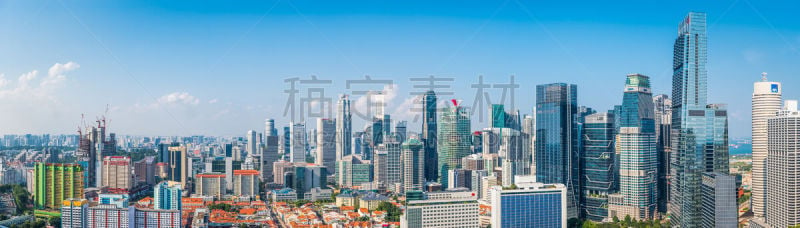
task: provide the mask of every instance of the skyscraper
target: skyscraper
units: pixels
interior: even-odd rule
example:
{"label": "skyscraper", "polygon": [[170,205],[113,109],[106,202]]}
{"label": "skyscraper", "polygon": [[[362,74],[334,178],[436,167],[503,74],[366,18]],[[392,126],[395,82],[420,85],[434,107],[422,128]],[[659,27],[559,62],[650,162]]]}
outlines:
{"label": "skyscraper", "polygon": [[126,192],[132,188],[134,184],[130,158],[125,156],[105,156],[102,165],[103,170],[102,185],[107,187],[114,191],[122,191]]}
{"label": "skyscraper", "polygon": [[337,113],[336,120],[336,160],[340,159],[344,156],[349,155],[352,151],[351,147],[352,145],[352,118],[350,110],[350,101],[347,95],[341,95],[338,101]]}
{"label": "skyscraper", "polygon": [[261,163],[261,176],[264,181],[268,183],[270,182],[274,182],[273,175],[273,163],[280,159],[279,148],[279,135],[270,135],[265,137],[265,143],[263,146],[262,153],[260,161]]}
{"label": "skyscraper", "polygon": [[296,163],[301,162],[306,162],[306,142],[307,144],[306,135],[306,129],[304,123],[296,123],[292,122],[290,130],[290,162]]}
{"label": "skyscraper", "polygon": [[437,140],[439,182],[443,186],[448,186],[447,179],[448,171],[451,169],[461,168],[461,159],[471,154],[471,124],[469,114],[453,99],[453,106],[442,112],[439,121],[440,125],[438,129],[437,138],[443,140]]}
{"label": "skyscraper", "polygon": [[800,114],[796,100],[786,100],[784,108],[778,112],[778,115],[767,120],[768,142],[768,153],[766,157],[766,191],[766,205],[765,215],[767,224],[774,227],[785,227],[800,224],[800,211],[796,210],[800,207],[800,185],[796,184],[800,181],[800,175],[797,171],[800,166]]}
{"label": "skyscraper", "polygon": [[578,216],[577,209],[579,202],[577,190],[579,189],[579,175],[574,171],[578,166],[579,156],[577,146],[578,135],[575,120],[577,120],[577,86],[573,84],[559,83],[537,85],[536,96],[536,142],[535,157],[537,182],[546,183],[561,183],[567,187],[567,209],[569,218],[574,218]]}
{"label": "skyscraper", "polygon": [[174,146],[172,147],[168,147],[168,151],[169,159],[168,163],[169,167],[168,172],[168,180],[180,182],[185,186],[187,185],[189,168],[187,158],[187,148],[184,146]]}
{"label": "skyscraper", "polygon": [[248,154],[258,154],[257,151],[257,146],[259,142],[257,140],[257,135],[256,131],[252,130],[249,130],[247,133],[247,147],[246,149]]}
{"label": "skyscraper", "polygon": [[83,174],[83,168],[77,164],[43,163],[37,163],[34,165],[35,185],[35,190],[33,194],[35,208],[40,209],[48,208],[49,209],[57,209],[61,208],[61,204],[65,199],[74,198],[83,198]]}
{"label": "skyscraper", "polygon": [[658,160],[658,174],[657,187],[658,191],[657,204],[658,213],[667,214],[667,207],[669,200],[669,171],[671,148],[671,128],[672,110],[671,112],[672,101],[666,94],[653,96],[654,110],[654,115],[656,131],[656,148]]}
{"label": "skyscraper", "polygon": [[585,141],[583,150],[584,154],[581,158],[582,175],[581,196],[581,214],[583,218],[594,221],[599,222],[608,217],[608,195],[614,192],[613,184],[615,181],[614,169],[615,147],[614,118],[613,114],[607,113],[596,113],[586,117],[584,123],[583,137]]}
{"label": "skyscraper", "polygon": [[362,159],[362,157],[358,155],[349,155],[344,157],[336,162],[338,171],[337,176],[337,182],[340,187],[347,187],[358,186],[364,183],[373,181],[373,174],[374,168],[372,162],[368,160]]}
{"label": "skyscraper", "polygon": [[656,185],[657,175],[657,162],[654,113],[649,77],[638,74],[629,74],[626,81],[623,98],[620,125],[620,131],[617,137],[616,146],[620,162],[619,172],[620,184],[619,194],[609,195],[609,216],[621,218],[628,216],[641,220],[646,219],[651,219],[655,218],[657,191]]}
{"label": "skyscraper", "polygon": [[271,136],[278,136],[278,133],[276,127],[275,129],[275,124],[274,119],[266,119],[265,124],[265,129],[264,136],[265,138]]}
{"label": "skyscraper", "polygon": [[766,73],[763,73],[761,81],[754,83],[754,89],[752,97],[752,172],[751,199],[754,216],[763,218],[766,210],[766,173],[765,164],[768,152],[768,135],[767,120],[772,117],[776,117],[776,113],[781,107],[781,83],[768,81],[766,77]]}
{"label": "skyscraper", "polygon": [[530,182],[521,182],[519,180],[515,184],[517,189],[505,189],[499,186],[494,186],[490,188],[491,206],[491,226],[503,228],[516,227],[567,227],[567,222],[566,187],[561,184],[546,184]]}
{"label": "skyscraper", "polygon": [[259,171],[255,170],[233,170],[233,194],[239,196],[248,197],[252,197],[254,198],[259,195],[260,187],[259,189],[260,184],[258,180]]}
{"label": "skyscraper", "polygon": [[402,144],[402,152],[400,160],[402,162],[403,188],[403,192],[417,191],[421,191],[425,182],[425,178],[424,176],[426,168],[426,162],[431,161],[425,159],[425,147],[422,141],[415,138],[410,138]]}
{"label": "skyscraper", "polygon": [[422,96],[422,116],[423,120],[422,125],[422,135],[421,139],[424,145],[424,154],[426,162],[424,176],[425,180],[429,180],[433,181],[438,179],[438,161],[437,138],[437,96],[433,90],[429,90]]}
{"label": "skyscraper", "polygon": [[336,121],[332,119],[322,118],[317,118],[317,125],[316,150],[315,163],[325,166],[329,170],[334,170],[336,159],[337,161],[336,152],[336,142],[335,144],[336,136]]}
{"label": "skyscraper", "polygon": [[669,211],[673,225],[684,227],[701,227],[701,184],[703,172],[713,172],[728,173],[727,128],[727,113],[723,105],[707,105],[707,73],[706,69],[707,57],[706,13],[690,12],[679,25],[678,34],[674,47],[672,105],[672,155],[670,167],[671,184],[670,193],[671,206]]}

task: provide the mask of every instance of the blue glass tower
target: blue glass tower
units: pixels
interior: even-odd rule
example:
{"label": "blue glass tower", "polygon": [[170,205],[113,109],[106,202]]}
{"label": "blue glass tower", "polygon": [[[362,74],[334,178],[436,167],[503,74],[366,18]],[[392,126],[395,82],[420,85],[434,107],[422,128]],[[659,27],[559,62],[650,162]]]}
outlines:
{"label": "blue glass tower", "polygon": [[702,173],[716,171],[728,173],[728,169],[722,170],[723,167],[727,167],[727,146],[723,146],[723,142],[727,145],[727,114],[722,105],[707,105],[707,73],[706,69],[707,55],[706,13],[690,12],[679,25],[678,36],[675,41],[674,48],[673,77],[672,136],[673,150],[670,167],[671,182],[670,191],[671,206],[669,210],[671,217],[672,224],[682,227],[699,227],[701,219],[701,208],[702,196],[701,187]]}
{"label": "blue glass tower", "polygon": [[613,183],[615,182],[614,167],[615,146],[614,142],[615,138],[615,134],[614,115],[609,113],[596,113],[585,117],[583,124],[583,156],[581,156],[581,217],[593,221],[599,222],[608,217],[608,195],[615,191]]}
{"label": "blue glass tower", "polygon": [[620,127],[617,137],[616,146],[619,159],[619,193],[610,197],[609,213],[611,217],[615,216],[621,218],[628,216],[637,219],[655,219],[657,191],[657,158],[654,111],[654,106],[650,86],[649,77],[638,74],[631,74],[627,76],[619,119]]}
{"label": "blue glass tower", "polygon": [[560,183],[567,186],[567,209],[569,218],[578,217],[577,208],[579,201],[579,174],[575,171],[579,167],[578,140],[578,129],[575,122],[577,118],[577,86],[573,84],[559,83],[537,85],[536,110],[536,176],[538,182],[547,183]]}
{"label": "blue glass tower", "polygon": [[428,90],[423,96],[422,104],[424,105],[423,110],[422,136],[421,138],[424,144],[425,167],[424,176],[426,180],[433,181],[438,179],[438,161],[437,138],[437,96],[433,90]]}

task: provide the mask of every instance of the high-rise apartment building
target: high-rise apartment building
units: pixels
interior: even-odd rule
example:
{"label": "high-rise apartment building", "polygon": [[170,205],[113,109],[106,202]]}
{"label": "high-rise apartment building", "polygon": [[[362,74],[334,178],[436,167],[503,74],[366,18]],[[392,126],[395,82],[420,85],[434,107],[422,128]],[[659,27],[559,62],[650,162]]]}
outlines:
{"label": "high-rise apartment building", "polygon": [[679,25],[678,36],[675,41],[674,47],[672,103],[672,151],[670,169],[670,202],[669,213],[671,217],[671,224],[682,227],[701,227],[701,197],[702,173],[707,172],[728,173],[727,112],[723,105],[707,104],[707,54],[706,13],[690,12]]}
{"label": "high-rise apartment building", "polygon": [[599,222],[608,217],[608,196],[614,192],[613,184],[615,181],[614,167],[615,159],[615,138],[614,127],[615,117],[610,113],[596,113],[585,117],[583,129],[583,134],[584,142],[582,145],[584,154],[581,158],[582,175],[581,196],[581,217],[592,221]]}
{"label": "high-rise apartment building", "polygon": [[754,88],[752,98],[752,176],[751,194],[752,210],[755,217],[763,217],[766,212],[766,196],[767,188],[766,184],[767,172],[765,167],[768,151],[768,132],[767,119],[774,117],[781,107],[781,98],[782,90],[781,83],[768,81],[766,77],[766,73],[763,73],[761,81],[754,83]]}
{"label": "high-rise apartment building", "polygon": [[620,129],[616,141],[617,154],[620,160],[619,169],[619,193],[609,196],[609,217],[625,218],[627,216],[641,220],[649,220],[655,218],[656,214],[657,184],[657,157],[654,112],[649,77],[638,74],[629,74],[627,78],[623,98],[620,120]]}
{"label": "high-rise apartment building", "polygon": [[292,122],[290,130],[290,157],[289,161],[295,163],[302,162],[306,162],[307,135],[305,125],[304,123],[296,123]]}
{"label": "high-rise apartment building", "polygon": [[402,174],[403,192],[416,191],[414,192],[422,191],[425,180],[426,162],[425,150],[426,148],[423,142],[415,138],[410,138],[402,144],[402,148],[400,160],[402,163]]}
{"label": "high-rise apartment building", "polygon": [[134,165],[135,183],[143,183],[151,185],[155,184],[155,175],[156,177],[155,168],[155,157],[151,156],[148,156],[139,161],[135,162]]}
{"label": "high-rise apartment building", "polygon": [[233,194],[239,196],[244,196],[255,197],[259,195],[260,190],[259,185],[260,183],[258,177],[260,172],[256,170],[233,170]]}
{"label": "high-rise apartment building", "polygon": [[436,94],[433,90],[429,90],[423,95],[421,104],[422,106],[422,129],[421,140],[424,145],[424,150],[423,154],[426,161],[424,170],[424,179],[432,181],[438,180],[439,168],[438,162],[437,137],[437,114],[438,110],[437,105],[437,98]]}
{"label": "high-rise apartment building", "polygon": [[154,186],[154,208],[162,210],[182,210],[182,200],[181,200],[183,188],[181,183],[172,181],[162,181]]}
{"label": "high-rise apartment building", "polygon": [[111,189],[122,191],[128,191],[134,186],[133,177],[131,166],[131,162],[130,157],[122,156],[106,156],[103,158],[102,169],[104,170],[103,175],[102,181],[102,185],[107,187]]}
{"label": "high-rise apartment building", "polygon": [[129,214],[132,213],[133,207],[120,208],[113,205],[101,204],[101,205],[90,207],[87,214],[86,227],[101,228],[126,228],[131,227],[130,225]]}
{"label": "high-rise apartment building", "polygon": [[775,227],[786,227],[800,224],[800,189],[800,174],[798,170],[800,166],[800,114],[797,100],[786,100],[784,108],[779,111],[776,116],[768,119],[766,128],[768,133],[766,163],[766,202],[765,218],[768,225]]}
{"label": "high-rise apartment building", "polygon": [[557,83],[537,85],[536,94],[536,140],[535,157],[537,181],[544,183],[557,183],[564,184],[567,188],[568,217],[573,218],[578,216],[579,195],[577,191],[580,187],[578,168],[579,159],[578,138],[578,129],[575,122],[577,118],[577,86],[573,84]]}
{"label": "high-rise apartment building", "polygon": [[325,166],[329,170],[335,170],[336,154],[336,142],[335,144],[336,136],[336,121],[332,119],[318,118],[317,123],[316,150],[315,163]]}
{"label": "high-rise apartment building", "polygon": [[211,196],[219,198],[226,194],[226,178],[224,174],[216,173],[203,173],[195,175],[196,184],[195,187],[195,194],[203,196]]}
{"label": "high-rise apartment building", "polygon": [[70,198],[83,198],[84,180],[83,168],[79,165],[75,164],[47,163],[36,163],[34,166],[35,192],[33,193],[35,209],[52,209],[56,210],[61,208],[63,201]]}
{"label": "high-rise apartment building", "polygon": [[461,168],[461,159],[471,154],[471,124],[469,114],[453,99],[453,107],[448,108],[442,112],[438,122],[437,148],[438,154],[438,172],[439,182],[444,186],[448,186],[447,179],[448,170],[452,169]]}
{"label": "high-rise apartment building", "polygon": [[87,227],[85,223],[87,219],[89,202],[85,199],[72,198],[63,200],[60,212],[61,212],[61,228],[83,228]]}

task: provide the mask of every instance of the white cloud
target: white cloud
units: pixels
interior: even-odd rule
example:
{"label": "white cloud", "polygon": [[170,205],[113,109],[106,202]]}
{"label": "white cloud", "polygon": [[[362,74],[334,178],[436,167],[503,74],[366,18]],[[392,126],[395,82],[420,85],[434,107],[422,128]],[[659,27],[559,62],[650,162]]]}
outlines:
{"label": "white cloud", "polygon": [[179,104],[198,105],[200,102],[200,100],[186,92],[176,92],[168,94],[167,94],[157,99],[157,104]]}
{"label": "white cloud", "polygon": [[64,73],[78,69],[81,65],[71,61],[64,64],[58,63],[54,64],[53,66],[49,68],[48,72],[48,76],[41,81],[40,86],[45,87],[49,86],[56,85],[62,82],[66,79],[66,75]]}
{"label": "white cloud", "polygon": [[21,88],[26,88],[28,87],[28,83],[36,78],[38,74],[38,70],[34,70],[20,76],[18,79],[18,87]]}
{"label": "white cloud", "polygon": [[9,84],[9,81],[5,78],[5,74],[0,74],[0,88],[4,87]]}
{"label": "white cloud", "polygon": [[219,100],[215,98],[216,99],[212,99],[207,102],[210,104],[214,104],[218,102]]}

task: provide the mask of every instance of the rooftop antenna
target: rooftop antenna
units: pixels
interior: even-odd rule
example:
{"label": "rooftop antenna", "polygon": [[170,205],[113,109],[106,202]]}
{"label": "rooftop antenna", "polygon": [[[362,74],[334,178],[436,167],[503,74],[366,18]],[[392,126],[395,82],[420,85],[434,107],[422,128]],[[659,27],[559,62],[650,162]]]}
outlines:
{"label": "rooftop antenna", "polygon": [[767,73],[765,72],[763,72],[761,73],[762,77],[762,81],[766,82],[767,80]]}

